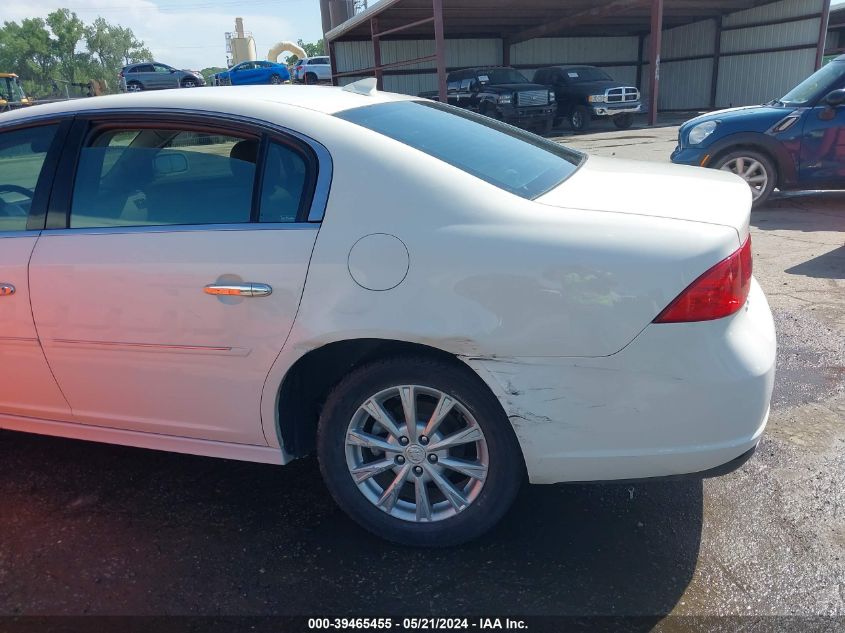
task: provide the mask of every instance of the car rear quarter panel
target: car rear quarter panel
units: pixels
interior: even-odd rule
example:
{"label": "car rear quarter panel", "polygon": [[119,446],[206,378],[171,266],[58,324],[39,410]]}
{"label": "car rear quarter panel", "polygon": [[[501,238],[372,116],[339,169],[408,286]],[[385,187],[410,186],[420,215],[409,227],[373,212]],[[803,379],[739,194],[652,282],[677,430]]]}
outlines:
{"label": "car rear quarter panel", "polygon": [[[290,335],[266,382],[261,410],[267,438],[277,442],[277,390],[289,368],[306,353],[329,343],[353,339],[383,339],[419,343],[450,352],[475,368],[481,363],[508,363],[521,358],[542,366],[543,359],[611,357],[630,344],[674,297],[699,275],[739,247],[737,231],[731,227],[635,214],[553,207],[517,197],[420,152],[347,122],[303,109],[274,109],[265,116],[320,141],[333,156],[333,179],[326,212],[315,245],[300,306]],[[371,259],[375,266],[408,266],[398,273],[399,284],[388,290],[369,290],[355,282],[350,271],[350,251],[360,239],[375,234],[396,236],[407,248],[407,261]],[[495,393],[502,397],[501,377],[476,369]],[[660,196],[660,191],[631,191],[632,196]],[[517,362],[510,370],[532,379]],[[509,415],[519,414],[506,399],[502,401]]]}
{"label": "car rear quarter panel", "polygon": [[[325,218],[317,242],[292,340],[306,347],[357,337],[394,338],[428,344],[459,355],[499,357],[526,356],[607,356],[624,348],[688,283],[739,247],[737,232],[729,227],[638,215],[550,207],[517,197],[427,155],[343,121],[334,120],[322,126],[318,137],[333,155],[334,175]],[[405,280],[391,290],[380,292],[365,289],[353,281],[348,269],[349,250],[363,236],[380,233],[398,237],[408,249],[410,264]],[[632,196],[656,196],[661,192],[631,191]]]}

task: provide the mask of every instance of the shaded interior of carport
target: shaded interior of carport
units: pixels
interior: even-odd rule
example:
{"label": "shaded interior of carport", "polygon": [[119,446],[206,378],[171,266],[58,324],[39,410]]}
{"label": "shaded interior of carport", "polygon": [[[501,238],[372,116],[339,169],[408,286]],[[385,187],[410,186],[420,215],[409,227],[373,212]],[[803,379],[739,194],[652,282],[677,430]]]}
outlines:
{"label": "shaded interior of carport", "polygon": [[[650,123],[655,124],[660,94],[661,64],[689,62],[689,74],[698,74],[694,61],[708,59],[708,76],[694,78],[699,82],[707,82],[710,100],[701,107],[716,107],[720,61],[732,55],[803,52],[804,65],[818,67],[822,60],[830,0],[608,0],[382,0],[326,32],[332,60],[334,83],[374,74],[381,88],[385,75],[417,74],[424,68],[436,74],[441,99],[445,100],[447,72],[472,64],[447,65],[446,39],[473,42],[500,41],[500,63],[526,69],[539,65],[513,58],[528,42],[570,40],[576,42],[604,41],[610,46],[622,36],[637,41],[636,60],[630,59],[631,53],[618,53],[626,58],[615,59],[607,50],[595,65],[611,67],[636,66],[636,81],[646,97]],[[433,40],[433,53],[396,59],[385,59],[384,50],[389,42]],[[367,66],[339,62],[342,44],[368,42]],[[748,42],[741,49],[721,50],[728,31],[740,29]],[[672,46],[674,54],[661,60],[665,32],[671,32],[679,42]],[[685,33],[684,26],[708,25]],[[732,20],[735,15],[748,15],[747,19]],[[796,72],[796,76],[814,69],[810,67]],[[562,58],[553,63],[567,63]]]}

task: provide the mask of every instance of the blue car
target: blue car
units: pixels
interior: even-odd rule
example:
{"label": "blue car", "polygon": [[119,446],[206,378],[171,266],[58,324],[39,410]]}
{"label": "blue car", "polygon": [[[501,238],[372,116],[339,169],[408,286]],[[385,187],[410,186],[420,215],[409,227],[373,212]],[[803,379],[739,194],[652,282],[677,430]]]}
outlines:
{"label": "blue car", "polygon": [[244,85],[267,84],[280,84],[290,81],[290,73],[285,65],[266,61],[247,61],[236,65],[225,71],[215,75],[215,85]]}
{"label": "blue car", "polygon": [[746,180],[752,190],[754,206],[763,204],[775,188],[782,190],[818,190],[845,189],[845,54],[830,62],[781,98],[762,105],[729,109],[706,114],[688,121],[680,128],[678,145],[671,157],[672,162],[731,171]]}

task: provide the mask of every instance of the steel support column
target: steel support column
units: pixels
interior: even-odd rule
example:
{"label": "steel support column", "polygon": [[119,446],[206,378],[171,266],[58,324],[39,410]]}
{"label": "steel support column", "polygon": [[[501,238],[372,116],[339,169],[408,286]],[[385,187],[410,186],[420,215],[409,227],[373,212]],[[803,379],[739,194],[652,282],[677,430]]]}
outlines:
{"label": "steel support column", "polygon": [[338,72],[337,65],[335,50],[335,41],[328,41],[328,50],[330,62],[330,67],[332,75],[332,86],[338,86],[337,73]]}
{"label": "steel support column", "polygon": [[447,82],[444,27],[443,4],[443,0],[433,0],[434,25],[435,39],[435,53],[438,84],[439,98],[441,103],[447,103]]}
{"label": "steel support column", "polygon": [[715,20],[714,53],[711,77],[710,107],[716,109],[718,84],[718,80],[720,68],[721,46],[723,21],[723,17],[719,16]]}
{"label": "steel support column", "polygon": [[648,123],[652,126],[656,125],[659,93],[660,63],[660,55],[662,42],[663,14],[664,0],[652,0],[651,9],[650,52],[649,58],[650,84]]}
{"label": "steel support column", "polygon": [[829,23],[831,0],[824,0],[824,4],[820,22],[820,28],[815,61],[815,69],[817,70],[821,67],[823,62],[825,49],[827,32]]}
{"label": "steel support column", "polygon": [[377,84],[376,85],[378,90],[383,90],[383,76],[382,63],[378,22],[378,18],[372,18],[370,22],[374,60],[375,76]]}

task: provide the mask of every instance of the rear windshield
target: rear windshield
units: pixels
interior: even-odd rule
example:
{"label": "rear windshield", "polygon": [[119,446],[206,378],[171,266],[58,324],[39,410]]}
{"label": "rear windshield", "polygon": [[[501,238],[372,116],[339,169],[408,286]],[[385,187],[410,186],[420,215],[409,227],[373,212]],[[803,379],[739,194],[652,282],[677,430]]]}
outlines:
{"label": "rear windshield", "polygon": [[558,185],[575,172],[586,157],[581,153],[487,117],[435,102],[403,101],[362,107],[341,112],[336,116],[399,141],[445,162],[500,188],[527,199],[536,198]]}

